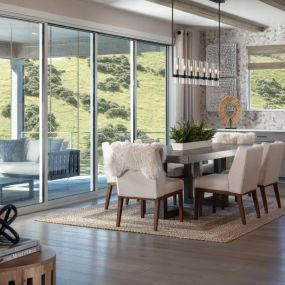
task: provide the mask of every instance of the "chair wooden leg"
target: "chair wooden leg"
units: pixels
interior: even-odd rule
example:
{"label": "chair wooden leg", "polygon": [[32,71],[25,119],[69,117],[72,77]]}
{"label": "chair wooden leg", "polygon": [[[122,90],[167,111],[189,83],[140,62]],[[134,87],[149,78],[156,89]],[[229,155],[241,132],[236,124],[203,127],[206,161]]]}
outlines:
{"label": "chair wooden leg", "polygon": [[215,194],[213,194],[212,203],[212,213],[216,213],[216,207],[217,195]]}
{"label": "chair wooden leg", "polygon": [[123,207],[123,202],[124,198],[122,197],[118,197],[118,204],[117,215],[117,219],[116,226],[119,227],[120,227],[122,213]]}
{"label": "chair wooden leg", "polygon": [[281,208],[281,202],[279,192],[278,184],[276,183],[273,184],[273,185],[276,199],[278,207],[279,208]]}
{"label": "chair wooden leg", "polygon": [[258,201],[257,196],[256,190],[255,189],[252,193],[252,196],[256,212],[257,216],[257,218],[260,218],[260,210]]}
{"label": "chair wooden leg", "polygon": [[158,227],[158,223],[160,208],[160,199],[156,199],[155,202],[155,206],[154,221],[154,231],[157,231]]}
{"label": "chair wooden leg", "polygon": [[126,198],[125,205],[129,205],[129,198]]}
{"label": "chair wooden leg", "polygon": [[140,202],[141,208],[141,218],[144,218],[145,217],[146,207],[146,201],[145,200],[141,200]]}
{"label": "chair wooden leg", "polygon": [[176,207],[177,203],[177,195],[174,195],[173,198],[173,203]]}
{"label": "chair wooden leg", "polygon": [[113,185],[109,183],[108,182],[107,189],[106,197],[105,206],[106,211],[109,207],[110,200],[112,193]]}
{"label": "chair wooden leg", "polygon": [[197,220],[198,218],[200,203],[200,193],[196,188],[195,190],[194,205],[194,220]]}
{"label": "chair wooden leg", "polygon": [[178,197],[179,203],[179,216],[180,222],[183,222],[184,215],[183,210],[184,212],[183,205],[183,198],[182,189],[180,193],[179,191]]}
{"label": "chair wooden leg", "polygon": [[245,212],[243,204],[242,195],[238,194],[237,196],[236,194],[237,199],[237,202],[239,206],[239,209],[242,222],[243,225],[247,225],[246,224]]}
{"label": "chair wooden leg", "polygon": [[264,186],[260,186],[260,188],[263,204],[265,213],[268,213],[268,207],[266,195],[265,191],[265,187]]}

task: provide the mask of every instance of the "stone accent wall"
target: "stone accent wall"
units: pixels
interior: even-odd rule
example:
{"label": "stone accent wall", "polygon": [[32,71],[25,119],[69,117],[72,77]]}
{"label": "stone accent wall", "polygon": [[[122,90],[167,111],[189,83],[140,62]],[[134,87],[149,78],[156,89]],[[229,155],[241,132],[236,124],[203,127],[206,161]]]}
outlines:
{"label": "stone accent wall", "polygon": [[[271,111],[247,111],[248,91],[248,76],[247,65],[248,61],[247,46],[281,44],[285,44],[285,26],[280,26],[276,27],[272,27],[263,32],[255,33],[242,30],[233,29],[221,30],[221,43],[237,43],[237,97],[241,100],[243,107],[243,113],[242,118],[238,126],[240,128],[269,129],[285,129],[285,110]],[[206,99],[205,88],[201,87],[200,102],[200,110],[201,118],[207,119],[210,127],[217,128],[225,127],[220,123],[218,112],[206,112]],[[200,42],[201,50],[206,50],[207,45],[212,44],[218,44],[218,31],[205,31],[201,33]],[[206,54],[204,54],[204,59],[205,61]]]}

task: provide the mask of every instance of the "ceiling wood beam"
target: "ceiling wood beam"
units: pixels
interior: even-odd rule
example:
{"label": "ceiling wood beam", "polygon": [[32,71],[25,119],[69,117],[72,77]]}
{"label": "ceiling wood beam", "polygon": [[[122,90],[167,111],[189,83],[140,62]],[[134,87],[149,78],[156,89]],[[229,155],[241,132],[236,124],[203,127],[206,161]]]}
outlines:
{"label": "ceiling wood beam", "polygon": [[[218,9],[213,8],[190,0],[174,0],[174,9],[198,16],[206,18],[211,20],[218,21]],[[231,14],[226,12],[221,11],[221,22],[227,25],[238,28],[250,31],[256,32],[260,32],[266,30],[266,26],[262,24]],[[147,1],[158,4],[171,8],[172,0],[147,0]]]}
{"label": "ceiling wood beam", "polygon": [[285,4],[284,0],[259,0],[259,1],[274,7],[283,11],[285,11]]}

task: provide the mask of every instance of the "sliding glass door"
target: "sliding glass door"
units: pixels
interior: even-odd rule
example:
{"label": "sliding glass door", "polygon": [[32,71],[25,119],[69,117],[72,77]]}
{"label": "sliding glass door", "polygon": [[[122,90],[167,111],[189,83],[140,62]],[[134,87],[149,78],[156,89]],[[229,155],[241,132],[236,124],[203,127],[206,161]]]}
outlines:
{"label": "sliding glass door", "polygon": [[24,206],[39,203],[40,199],[40,162],[41,158],[40,151],[40,144],[39,140],[40,134],[40,75],[39,69],[41,25],[36,23],[4,18],[0,18],[0,125],[0,204],[12,203],[18,206]]}
{"label": "sliding glass door", "polygon": [[137,138],[143,139],[144,138],[158,138],[162,144],[166,142],[166,103],[167,99],[166,84],[166,67],[167,63],[166,46],[138,41],[137,44],[137,60],[136,58],[137,66],[136,68],[137,72],[137,108],[136,112],[137,116]]}
{"label": "sliding glass door", "polygon": [[98,51],[97,58],[97,126],[98,146],[97,151],[98,173],[97,178],[99,188],[105,187],[106,181],[104,170],[102,152],[102,142],[109,142],[130,140],[131,130],[131,114],[130,110],[131,106],[130,87],[131,80],[130,57],[130,48],[131,40],[110,36],[98,35],[97,40],[97,49]]}
{"label": "sliding glass door", "polygon": [[92,110],[91,106],[92,98],[92,55],[93,33],[72,29],[53,26],[49,26],[48,86],[48,198],[50,200],[91,191],[92,179],[91,175],[92,155],[91,147],[92,141]]}
{"label": "sliding glass door", "polygon": [[[159,138],[163,144],[166,140],[166,46],[71,28],[0,17],[0,204],[13,203],[19,206],[24,206],[42,203],[47,206],[47,201],[95,191],[94,185],[100,189],[106,188],[106,180],[101,146],[103,142],[123,141],[138,138]],[[47,145],[47,157],[41,155]],[[40,65],[47,62],[47,70]],[[41,86],[47,86],[47,91],[41,90]],[[43,181],[43,172],[48,180]],[[42,125],[42,118],[48,119]],[[44,137],[47,141],[41,142]],[[48,54],[43,53],[47,50]]]}

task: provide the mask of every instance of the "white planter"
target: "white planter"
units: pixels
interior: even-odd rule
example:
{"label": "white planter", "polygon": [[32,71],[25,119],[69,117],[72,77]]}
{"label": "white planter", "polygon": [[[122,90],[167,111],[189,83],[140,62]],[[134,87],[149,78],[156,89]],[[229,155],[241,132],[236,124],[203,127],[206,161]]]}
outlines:
{"label": "white planter", "polygon": [[206,140],[208,141],[201,141],[185,143],[172,143],[172,146],[173,150],[181,150],[179,151],[194,149],[199,148],[210,147],[212,143],[211,140]]}

